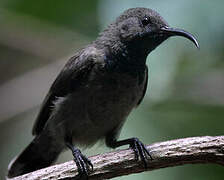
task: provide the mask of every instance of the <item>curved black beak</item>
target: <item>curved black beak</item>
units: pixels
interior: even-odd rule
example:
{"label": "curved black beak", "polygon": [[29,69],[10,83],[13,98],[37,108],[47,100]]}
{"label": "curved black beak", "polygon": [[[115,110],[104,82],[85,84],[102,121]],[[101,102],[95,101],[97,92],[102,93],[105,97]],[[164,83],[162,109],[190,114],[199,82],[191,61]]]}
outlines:
{"label": "curved black beak", "polygon": [[167,27],[163,27],[160,29],[162,34],[165,34],[169,36],[181,36],[186,38],[190,40],[194,43],[197,48],[199,48],[199,45],[196,39],[193,35],[188,32],[185,31],[181,29]]}

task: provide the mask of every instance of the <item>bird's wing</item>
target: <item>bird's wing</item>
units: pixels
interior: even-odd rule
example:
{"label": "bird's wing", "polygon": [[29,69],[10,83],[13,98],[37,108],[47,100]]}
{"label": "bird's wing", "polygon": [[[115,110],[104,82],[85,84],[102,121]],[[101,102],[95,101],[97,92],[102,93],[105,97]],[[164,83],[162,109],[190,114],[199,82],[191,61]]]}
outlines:
{"label": "bird's wing", "polygon": [[144,86],[143,90],[142,95],[137,104],[137,106],[141,103],[145,95],[147,89],[148,81],[148,68],[146,65],[145,72],[145,79]]}
{"label": "bird's wing", "polygon": [[96,63],[96,54],[94,55],[90,53],[81,52],[72,57],[67,63],[62,70],[56,79],[53,83],[49,91],[44,100],[42,105],[38,116],[34,124],[33,129],[32,131],[33,135],[38,135],[43,129],[52,112],[54,105],[55,100],[60,97],[64,97],[70,93],[74,92],[78,87],[88,79],[88,75],[93,68],[93,67]]}

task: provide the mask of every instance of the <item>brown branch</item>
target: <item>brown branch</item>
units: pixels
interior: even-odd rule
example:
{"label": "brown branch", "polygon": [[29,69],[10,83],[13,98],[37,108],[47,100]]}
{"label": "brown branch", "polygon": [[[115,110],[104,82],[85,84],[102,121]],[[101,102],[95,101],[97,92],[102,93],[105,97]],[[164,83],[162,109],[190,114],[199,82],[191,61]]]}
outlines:
{"label": "brown branch", "polygon": [[[153,160],[149,160],[148,169],[144,169],[144,168],[141,162],[135,160],[133,152],[129,149],[125,150],[120,150],[113,152],[103,154],[90,157],[90,159],[94,166],[94,170],[90,174],[89,180],[95,179],[99,180],[112,178],[114,177],[147,171],[162,168],[186,164],[207,163],[219,164],[224,166],[224,136],[218,136],[214,137],[208,136],[202,137],[196,137],[173,140],[159,143],[155,143],[151,145],[147,146],[151,153]],[[74,179],[78,173],[74,161],[70,161],[65,163],[56,165],[46,168],[27,174],[11,179],[9,180],[16,180],[53,179]]]}

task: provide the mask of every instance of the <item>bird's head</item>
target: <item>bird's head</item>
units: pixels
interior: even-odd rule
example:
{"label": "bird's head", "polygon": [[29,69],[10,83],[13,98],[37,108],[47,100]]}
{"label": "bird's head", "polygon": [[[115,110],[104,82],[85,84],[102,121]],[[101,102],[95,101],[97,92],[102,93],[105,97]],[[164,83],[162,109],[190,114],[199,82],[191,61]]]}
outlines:
{"label": "bird's head", "polygon": [[[190,40],[199,48],[199,44],[193,35],[181,29],[173,28],[169,27],[168,23],[155,11],[147,8],[132,8],[127,10],[117,18],[115,22],[109,25],[107,29],[101,34],[106,36],[110,39],[122,42],[125,46],[130,48],[133,50],[142,51],[142,53],[147,54],[149,53],[164,41],[172,36],[181,36],[186,38]],[[112,38],[114,35],[116,38]]]}

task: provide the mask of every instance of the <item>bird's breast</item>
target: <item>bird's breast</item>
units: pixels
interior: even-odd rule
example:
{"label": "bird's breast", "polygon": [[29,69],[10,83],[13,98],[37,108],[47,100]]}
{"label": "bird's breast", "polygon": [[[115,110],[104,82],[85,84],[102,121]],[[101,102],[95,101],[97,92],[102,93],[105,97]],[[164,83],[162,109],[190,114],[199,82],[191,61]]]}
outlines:
{"label": "bird's breast", "polygon": [[88,115],[92,122],[93,121],[96,126],[102,128],[102,127],[107,131],[112,128],[123,122],[134,107],[135,107],[142,95],[144,87],[144,82],[145,80],[139,83],[140,78],[137,76],[132,76],[125,73],[109,73],[102,76],[97,77],[92,83],[92,84],[89,88],[91,92],[88,99]]}
{"label": "bird's breast", "polygon": [[131,76],[125,73],[124,74],[118,73],[102,73],[96,72],[91,75],[90,78],[84,87],[73,93],[59,104],[61,112],[56,112],[58,113],[56,121],[61,122],[60,119],[64,118],[63,126],[60,127],[66,127],[66,132],[71,132],[73,137],[74,142],[83,145],[90,145],[94,144],[97,140],[101,139],[106,136],[107,133],[117,126],[121,125],[131,111],[137,104],[143,93],[144,86],[145,80],[141,83],[139,83],[139,78],[137,77]]}

